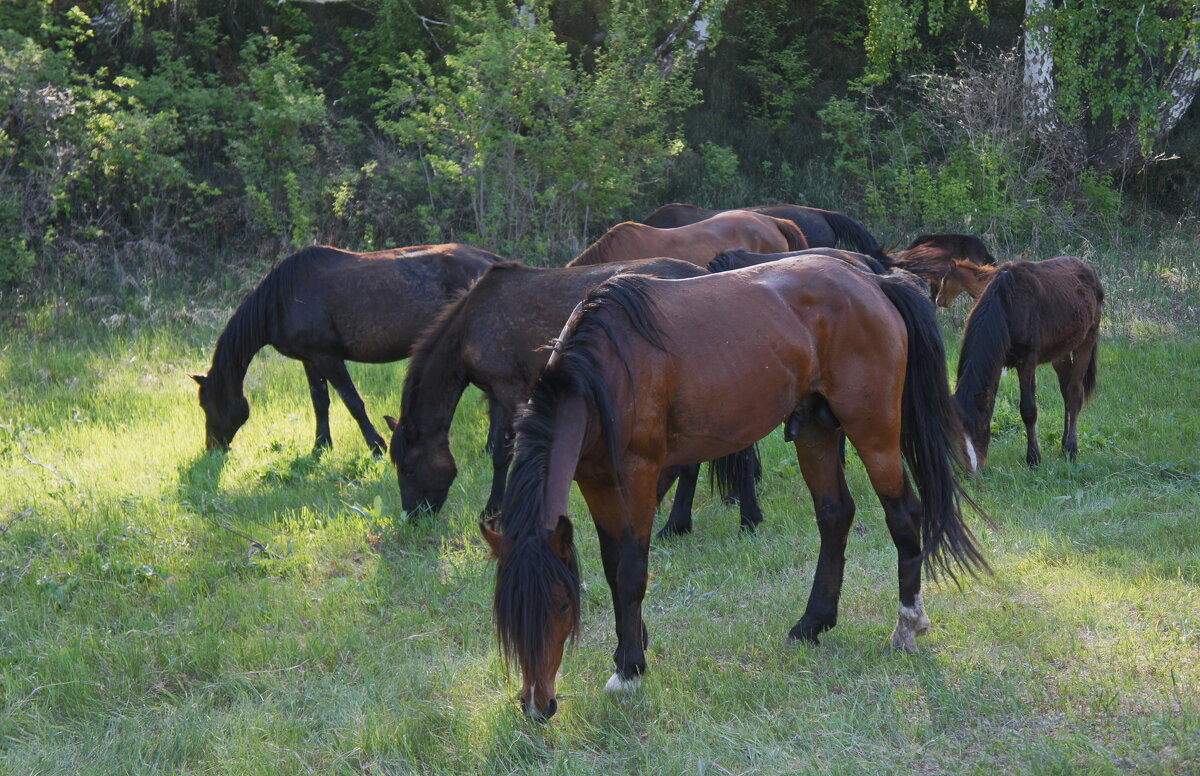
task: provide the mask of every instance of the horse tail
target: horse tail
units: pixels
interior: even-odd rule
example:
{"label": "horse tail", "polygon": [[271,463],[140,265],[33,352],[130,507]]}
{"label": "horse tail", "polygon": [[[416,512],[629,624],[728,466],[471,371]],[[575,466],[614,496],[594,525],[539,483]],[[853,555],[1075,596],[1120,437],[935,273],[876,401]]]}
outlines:
{"label": "horse tail", "polygon": [[857,221],[842,213],[834,211],[826,211],[822,214],[835,235],[837,243],[849,246],[855,250],[871,257],[885,267],[891,267],[891,259],[883,250],[875,238]]}
{"label": "horse tail", "polygon": [[956,567],[972,574],[988,567],[962,514],[961,504],[965,502],[977,512],[983,513],[963,489],[955,473],[955,463],[962,464],[961,446],[962,431],[949,389],[944,350],[934,307],[925,295],[901,279],[885,277],[877,280],[879,287],[904,320],[909,343],[902,403],[901,446],[904,457],[916,481],[923,509],[922,530],[922,559],[931,575],[942,573],[954,580]]}
{"label": "horse tail", "polygon": [[725,500],[737,495],[738,484],[748,472],[756,483],[761,481],[762,469],[756,444],[741,451],[713,460],[708,464],[713,489]]}
{"label": "horse tail", "polygon": [[[1085,373],[1083,383],[1085,403],[1090,400],[1097,387],[1097,374],[1099,339],[1098,334],[1093,344],[1088,367]],[[1093,270],[1092,279],[1095,287],[1097,328],[1103,310],[1104,302],[1104,291],[1098,276]]]}
{"label": "horse tail", "polygon": [[806,236],[799,226],[792,221],[787,219],[771,217],[777,227],[784,237],[787,243],[787,250],[791,251],[804,250],[808,249],[810,245]]}

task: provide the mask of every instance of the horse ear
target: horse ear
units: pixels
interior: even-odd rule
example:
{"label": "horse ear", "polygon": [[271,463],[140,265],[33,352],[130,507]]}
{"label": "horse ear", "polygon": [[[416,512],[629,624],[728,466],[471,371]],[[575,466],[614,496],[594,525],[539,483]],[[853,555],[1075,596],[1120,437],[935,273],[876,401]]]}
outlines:
{"label": "horse ear", "polygon": [[559,558],[569,564],[573,551],[573,525],[567,516],[561,515],[556,526],[551,533],[549,540],[551,548]]}
{"label": "horse ear", "polygon": [[384,418],[387,425],[389,429],[393,432],[395,432],[398,426],[399,422],[397,418],[385,414]]}
{"label": "horse ear", "polygon": [[498,560],[502,560],[506,556],[512,545],[512,541],[492,528],[491,525],[494,525],[494,518],[480,521],[479,525],[481,532],[491,549],[492,557]]}
{"label": "horse ear", "polygon": [[208,376],[204,373],[188,373],[188,376],[192,378],[196,383],[202,387],[205,385]]}

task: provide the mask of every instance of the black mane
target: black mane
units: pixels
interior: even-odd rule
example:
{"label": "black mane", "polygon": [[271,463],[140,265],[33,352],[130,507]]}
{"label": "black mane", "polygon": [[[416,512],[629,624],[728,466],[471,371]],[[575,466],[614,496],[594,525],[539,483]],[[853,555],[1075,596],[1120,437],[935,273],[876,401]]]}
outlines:
{"label": "black mane", "polygon": [[977,397],[983,392],[996,389],[993,383],[1006,361],[1011,343],[1008,313],[1016,281],[1011,269],[1002,267],[980,296],[969,316],[963,333],[957,372],[955,396],[962,412],[965,425],[973,432],[978,426],[985,409],[978,406]]}

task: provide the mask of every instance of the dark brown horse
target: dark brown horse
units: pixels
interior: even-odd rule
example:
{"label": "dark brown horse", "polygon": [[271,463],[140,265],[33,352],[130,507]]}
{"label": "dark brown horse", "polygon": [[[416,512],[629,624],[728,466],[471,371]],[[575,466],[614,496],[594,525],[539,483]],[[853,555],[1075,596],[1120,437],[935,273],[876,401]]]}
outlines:
{"label": "dark brown horse", "polygon": [[668,257],[684,260],[703,267],[722,250],[740,248],[761,253],[770,253],[809,248],[806,237],[792,222],[744,211],[729,211],[701,222],[675,228],[661,229],[634,222],[625,222],[615,225],[566,266],[579,266],[645,258]]}
{"label": "dark brown horse", "polygon": [[890,265],[911,272],[926,281],[930,287],[930,299],[937,299],[942,278],[951,270],[956,260],[967,261],[974,265],[995,265],[995,259],[980,238],[974,235],[947,233],[919,235],[907,248],[890,256]]}
{"label": "dark brown horse", "polygon": [[707,266],[709,272],[721,272],[749,267],[782,259],[808,256],[832,258],[837,259],[864,272],[880,275],[887,275],[890,269],[879,261],[869,255],[833,248],[819,247],[805,250],[771,254],[761,254],[743,250],[727,250],[717,255]]}
{"label": "dark brown horse", "polygon": [[[696,277],[707,272],[691,263],[672,259],[651,259],[572,268],[542,269],[511,262],[494,265],[461,297],[446,307],[418,344],[409,363],[403,389],[400,420],[387,418],[393,432],[389,454],[395,466],[404,510],[440,510],[458,473],[448,437],[455,412],[468,383],[478,386],[488,398],[490,422],[488,447],[492,456],[493,479],[484,515],[493,515],[500,507],[512,452],[512,426],[518,410],[523,407],[550,354],[549,346],[587,291],[619,273],[641,273],[670,278]],[[754,496],[753,481],[741,477],[754,460],[722,460],[713,473],[716,478],[729,480],[741,500],[743,525],[750,529],[762,519]],[[683,472],[665,534],[686,533],[689,529],[697,466]],[[665,480],[659,497],[671,483]]]}
{"label": "dark brown horse", "polygon": [[[499,641],[505,655],[520,665],[523,677],[522,704],[529,715],[545,719],[556,711],[555,682],[565,643],[579,629],[580,581],[567,506],[571,480],[578,483],[595,523],[616,617],[616,670],[607,687],[616,690],[636,682],[646,668],[647,631],[642,616],[657,481],[664,467],[715,458],[753,444],[790,416],[800,417],[794,447],[815,507],[822,545],[806,610],[788,637],[811,643],[836,624],[847,537],[855,511],[837,449],[843,432],[856,447],[883,508],[898,555],[899,617],[891,642],[900,649],[915,650],[915,638],[929,627],[920,592],[921,565],[952,574],[956,565],[969,570],[984,565],[958,507],[964,495],[952,465],[962,434],[950,395],[935,310],[923,293],[902,280],[866,274],[834,259],[799,258],[685,280],[619,276],[603,285],[572,315],[518,425],[514,465],[496,530],[486,522],[480,526],[498,562],[494,606]],[[908,483],[906,460],[916,480],[920,499]]]}
{"label": "dark brown horse", "polygon": [[[805,234],[810,247],[834,247],[840,244],[870,256],[880,262],[887,264],[888,258],[876,240],[859,222],[840,212],[789,204],[779,204],[741,208],[748,211],[791,221]],[[684,203],[672,203],[660,207],[642,221],[646,224],[661,228],[672,228],[702,221],[725,211],[707,209]]]}
{"label": "dark brown horse", "polygon": [[1040,464],[1041,454],[1037,436],[1036,366],[1052,362],[1066,409],[1061,447],[1072,462],[1077,456],[1078,415],[1096,388],[1099,329],[1105,293],[1094,269],[1076,257],[1060,257],[1041,262],[1012,261],[993,268],[973,268],[968,274],[974,278],[982,276],[988,280],[970,314],[963,334],[955,397],[966,430],[973,468],[982,468],[987,459],[995,397],[1003,368],[1016,368],[1020,386],[1020,413],[1027,432],[1027,464],[1033,468]]}
{"label": "dark brown horse", "polygon": [[254,354],[267,345],[303,363],[317,420],[315,449],[332,446],[328,416],[329,399],[327,383],[332,384],[356,421],[369,447],[378,456],[387,445],[373,427],[344,362],[387,363],[407,357],[419,335],[447,302],[501,257],[464,244],[453,243],[356,254],[326,246],[308,247],[288,257],[271,270],[239,306],[217,340],[209,373],[190,375],[199,385],[199,400],[206,417],[206,446],[226,448],[249,415],[249,404],[243,393],[243,380]]}

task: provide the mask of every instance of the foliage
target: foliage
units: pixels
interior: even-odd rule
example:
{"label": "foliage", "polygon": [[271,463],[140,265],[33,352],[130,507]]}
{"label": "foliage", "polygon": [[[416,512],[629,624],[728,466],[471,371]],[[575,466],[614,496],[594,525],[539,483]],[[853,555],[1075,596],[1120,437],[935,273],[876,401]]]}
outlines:
{"label": "foliage", "polygon": [[630,201],[641,186],[655,177],[672,151],[669,118],[689,100],[684,71],[663,78],[631,28],[619,30],[595,56],[594,69],[585,75],[573,68],[564,45],[556,41],[552,25],[524,22],[489,7],[458,20],[463,29],[455,54],[445,56],[439,68],[422,55],[400,55],[392,85],[376,107],[393,117],[379,123],[397,141],[416,144],[427,173],[429,198],[434,210],[470,208],[474,238],[509,251],[546,253],[549,242],[583,243],[590,219],[607,222]]}

